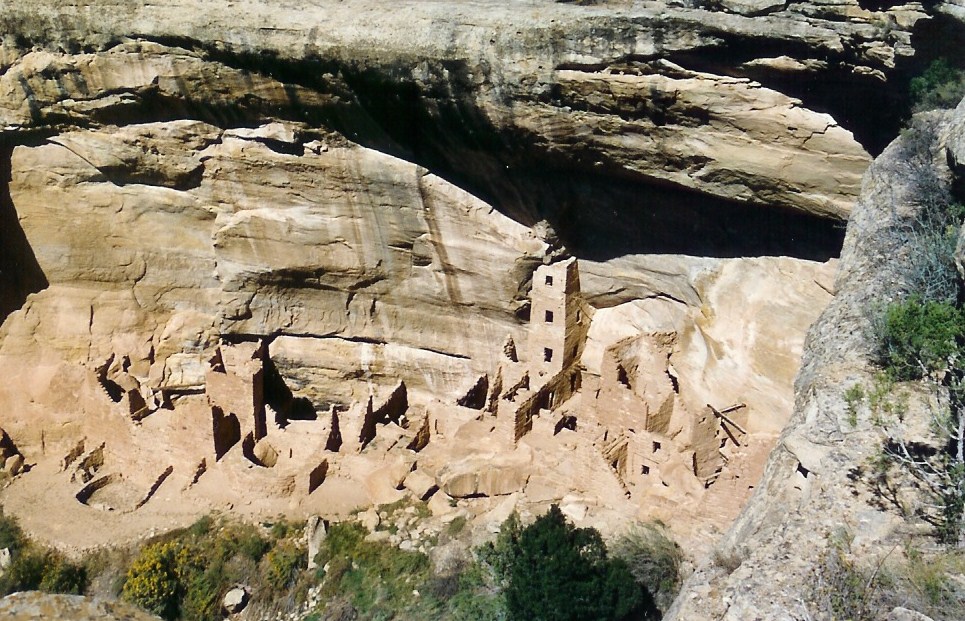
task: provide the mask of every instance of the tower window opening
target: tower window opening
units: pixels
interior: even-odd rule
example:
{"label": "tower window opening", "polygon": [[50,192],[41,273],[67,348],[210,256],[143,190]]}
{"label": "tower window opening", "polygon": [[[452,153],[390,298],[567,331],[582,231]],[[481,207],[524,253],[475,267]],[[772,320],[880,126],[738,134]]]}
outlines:
{"label": "tower window opening", "polygon": [[544,362],[551,362],[552,360],[553,354],[553,350],[550,348],[544,348],[543,355],[544,353]]}
{"label": "tower window opening", "polygon": [[659,451],[662,447],[661,442],[657,441],[653,441],[652,446],[654,454],[655,453]]}
{"label": "tower window opening", "polygon": [[546,276],[545,277],[545,285],[548,286],[553,286],[553,276],[549,275],[548,275]]}
{"label": "tower window opening", "polygon": [[625,368],[621,365],[617,365],[617,378],[618,382],[625,386],[626,388],[630,388],[630,383],[628,374]]}
{"label": "tower window opening", "polygon": [[554,317],[554,313],[550,310],[546,310],[545,313],[545,322],[548,323],[553,323]]}
{"label": "tower window opening", "polygon": [[650,467],[647,465],[642,465],[641,468],[641,474],[644,475],[649,475],[650,471]]}

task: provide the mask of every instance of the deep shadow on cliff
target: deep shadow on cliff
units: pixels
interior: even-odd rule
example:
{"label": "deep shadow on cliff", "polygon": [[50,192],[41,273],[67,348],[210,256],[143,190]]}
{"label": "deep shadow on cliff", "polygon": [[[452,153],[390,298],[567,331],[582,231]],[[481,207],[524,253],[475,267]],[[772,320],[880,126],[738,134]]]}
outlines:
{"label": "deep shadow on cliff", "polygon": [[[775,207],[767,209],[728,201],[660,184],[647,184],[580,172],[541,167],[537,165],[507,171],[480,192],[493,204],[502,206],[506,213],[527,225],[543,219],[551,224],[563,243],[578,256],[597,261],[603,261],[631,254],[678,254],[713,257],[785,256],[822,261],[837,256],[844,235],[844,224]],[[458,179],[471,187],[471,180]]]}
{"label": "deep shadow on cliff", "polygon": [[[509,132],[492,124],[473,99],[471,69],[460,60],[429,67],[438,77],[427,86],[406,81],[408,66],[371,68],[311,57],[295,62],[269,54],[229,54],[207,50],[212,60],[310,88],[333,102],[323,108],[304,106],[294,94],[282,116],[337,130],[354,142],[416,163],[485,200],[505,214],[528,226],[545,219],[571,251],[585,258],[602,261],[630,254],[661,253],[716,257],[784,256],[821,261],[837,256],[844,236],[844,223],[772,205],[765,207],[719,198],[657,180],[649,182],[631,176],[589,148],[562,154],[525,132]],[[224,124],[225,113],[211,108],[184,111],[210,122]],[[188,45],[184,39],[163,43]],[[251,110],[255,118],[263,111]]]}
{"label": "deep shadow on cliff", "polygon": [[0,323],[11,312],[21,307],[29,294],[37,292],[47,287],[48,282],[39,264],[19,222],[9,191],[12,147],[1,147],[0,152]]}

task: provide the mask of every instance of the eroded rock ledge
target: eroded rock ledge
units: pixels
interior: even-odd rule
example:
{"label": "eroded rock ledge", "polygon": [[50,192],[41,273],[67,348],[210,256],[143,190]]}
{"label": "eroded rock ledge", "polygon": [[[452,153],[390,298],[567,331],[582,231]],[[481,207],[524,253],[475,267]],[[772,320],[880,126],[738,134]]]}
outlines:
{"label": "eroded rock ledge", "polygon": [[[583,191],[579,205],[565,198],[576,187],[603,191],[620,198],[620,183],[676,188],[731,202],[786,208],[823,217],[844,219],[869,159],[865,148],[875,149],[895,122],[881,116],[900,107],[900,86],[912,67],[913,39],[929,21],[919,4],[869,11],[855,4],[817,5],[794,3],[763,16],[736,5],[725,13],[658,3],[610,4],[590,7],[540,2],[486,2],[452,6],[431,2],[382,3],[362,0],[346,3],[237,3],[227,12],[199,11],[195,5],[172,1],[145,5],[110,2],[86,3],[83,13],[58,3],[4,8],[0,18],[14,36],[3,40],[0,118],[8,133],[121,118],[148,121],[186,115],[221,124],[270,117],[322,121],[360,143],[399,155],[467,184],[511,216],[530,223],[552,215],[559,231],[574,211],[594,211],[593,191]],[[652,199],[651,211],[669,212],[682,195]],[[29,52],[37,43],[49,52]],[[560,174],[577,176],[570,184]]]}

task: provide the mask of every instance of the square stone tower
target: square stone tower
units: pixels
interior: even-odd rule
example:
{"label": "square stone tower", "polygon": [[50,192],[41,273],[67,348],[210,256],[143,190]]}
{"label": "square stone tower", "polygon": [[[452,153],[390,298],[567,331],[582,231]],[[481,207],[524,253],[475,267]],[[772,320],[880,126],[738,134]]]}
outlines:
{"label": "square stone tower", "polygon": [[531,303],[527,364],[531,372],[531,377],[538,384],[550,378],[571,365],[577,360],[584,330],[583,325],[586,320],[581,310],[579,274],[576,259],[572,258],[565,261],[541,266],[535,271],[530,295]]}

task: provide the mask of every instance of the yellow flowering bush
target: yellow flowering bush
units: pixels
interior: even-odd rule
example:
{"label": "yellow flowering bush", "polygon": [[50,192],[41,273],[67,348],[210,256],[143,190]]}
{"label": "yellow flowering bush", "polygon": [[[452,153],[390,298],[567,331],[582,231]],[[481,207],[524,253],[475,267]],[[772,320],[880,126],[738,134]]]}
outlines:
{"label": "yellow flowering bush", "polygon": [[146,546],[132,564],[127,574],[122,593],[125,599],[167,619],[174,619],[178,617],[181,597],[192,575],[203,566],[203,560],[198,553],[188,546],[175,542],[163,542]]}

